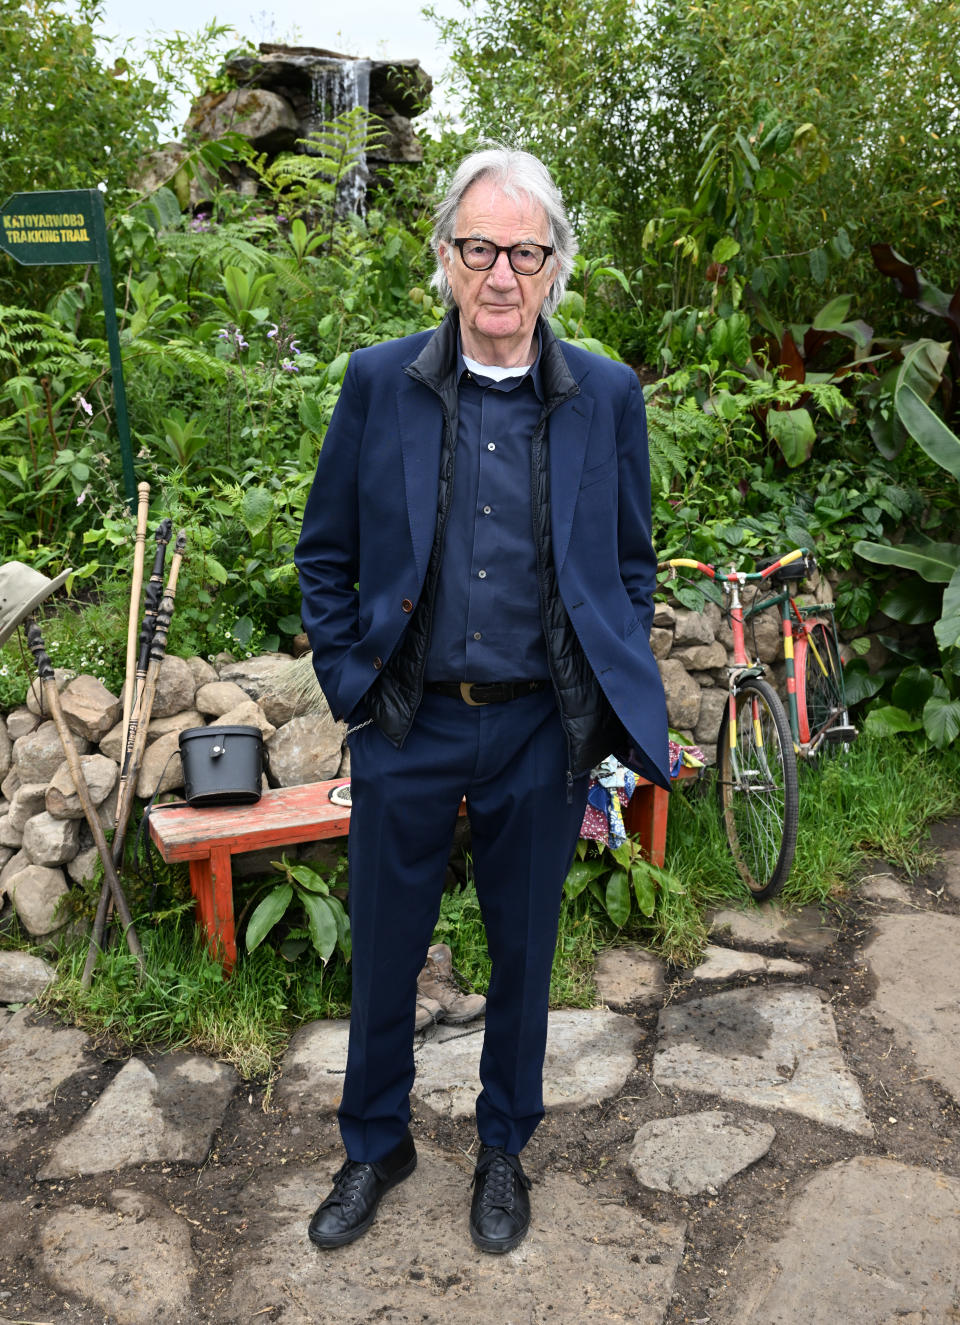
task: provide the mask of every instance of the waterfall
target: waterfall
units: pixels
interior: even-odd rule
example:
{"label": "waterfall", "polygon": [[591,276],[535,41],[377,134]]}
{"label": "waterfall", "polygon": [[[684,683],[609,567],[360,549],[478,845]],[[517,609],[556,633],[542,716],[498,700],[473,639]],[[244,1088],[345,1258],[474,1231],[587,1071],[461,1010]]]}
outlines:
{"label": "waterfall", "polygon": [[[358,107],[368,111],[371,60],[338,58],[330,57],[314,64],[311,73],[311,97],[312,103],[311,132],[322,129],[324,123]],[[362,211],[368,175],[362,143],[356,155],[356,164],[339,182],[336,206],[337,215],[343,216],[349,213]]]}

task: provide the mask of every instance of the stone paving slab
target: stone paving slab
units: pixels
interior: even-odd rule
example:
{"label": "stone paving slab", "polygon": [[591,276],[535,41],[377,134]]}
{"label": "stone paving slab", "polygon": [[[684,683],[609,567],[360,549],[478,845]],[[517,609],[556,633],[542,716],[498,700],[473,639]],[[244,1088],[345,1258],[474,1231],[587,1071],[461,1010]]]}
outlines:
{"label": "stone paving slab", "polygon": [[[217,1319],[231,1324],[260,1317],[285,1325],[315,1325],[320,1319],[353,1322],[383,1321],[393,1325],[583,1325],[584,1320],[605,1324],[658,1325],[664,1318],[683,1245],[682,1223],[652,1224],[621,1203],[606,1203],[566,1175],[533,1176],[531,1230],[523,1244],[504,1256],[485,1255],[471,1245],[468,1226],[471,1162],[452,1159],[433,1147],[420,1146],[417,1172],[385,1197],[371,1230],[355,1244],[333,1251],[318,1251],[306,1238],[306,1225],[313,1210],[326,1193],[334,1165],[266,1174],[249,1188],[249,1208],[259,1212],[252,1232],[256,1247],[239,1258]],[[329,1303],[329,1315],[317,1310]]]}
{"label": "stone paving slab", "polygon": [[19,951],[0,951],[0,1004],[19,1003],[27,1002],[37,997],[56,976],[56,970],[39,956]]}
{"label": "stone paving slab", "polygon": [[338,1107],[342,1094],[347,1055],[349,1019],[310,1022],[301,1027],[291,1038],[282,1062],[281,1075],[276,1090],[275,1098],[280,1106],[295,1114],[303,1112],[313,1115],[334,1112]]}
{"label": "stone paving slab", "polygon": [[816,991],[807,987],[783,986],[725,991],[680,1005],[670,1005],[660,1013],[658,1046],[652,1070],[657,1085],[711,1094],[761,1108],[786,1110],[866,1137],[873,1134],[858,1084],[844,1063],[831,1010]]}
{"label": "stone paving slab", "polygon": [[862,895],[868,900],[880,903],[897,903],[909,906],[912,900],[907,889],[892,873],[882,872],[864,876],[859,882],[859,889]]}
{"label": "stone paving slab", "polygon": [[44,1226],[41,1239],[43,1272],[58,1290],[92,1301],[118,1325],[176,1325],[191,1318],[191,1284],[198,1265],[192,1250],[189,1224],[148,1195],[129,1189],[114,1190],[108,1198],[111,1210],[74,1205],[55,1213]]}
{"label": "stone paving slab", "polygon": [[787,1230],[779,1240],[748,1253],[746,1273],[730,1284],[726,1296],[715,1301],[711,1317],[719,1325],[833,1325],[856,1321],[856,1325],[945,1324],[957,1320],[960,1301],[960,1179],[876,1156],[863,1156],[833,1165],[813,1177],[792,1206]]}
{"label": "stone paving slab", "polygon": [[945,889],[953,897],[960,898],[960,848],[953,847],[943,851],[942,862],[944,871]]}
{"label": "stone paving slab", "polygon": [[722,981],[744,976],[757,975],[801,976],[810,973],[810,965],[783,958],[772,958],[758,953],[735,950],[708,944],[703,951],[703,960],[689,972],[694,980],[703,982]]}
{"label": "stone paving slab", "polygon": [[714,1195],[731,1178],[767,1153],[776,1135],[774,1127],[763,1122],[737,1119],[721,1111],[706,1112],[652,1120],[637,1130],[629,1161],[638,1182],[654,1190],[690,1195],[704,1192]]}
{"label": "stone paving slab", "polygon": [[34,1023],[32,1008],[26,1007],[0,1023],[0,1107],[12,1114],[43,1110],[52,1102],[57,1088],[77,1072],[97,1066],[86,1051],[89,1045],[87,1036],[79,1030],[55,1027],[41,1022]]}
{"label": "stone paving slab", "polygon": [[822,953],[834,943],[839,933],[839,926],[827,922],[825,915],[818,907],[812,905],[796,911],[784,911],[774,902],[748,910],[725,909],[709,914],[708,919],[711,934],[726,934],[736,942],[785,946],[794,953],[801,955]]}
{"label": "stone paving slab", "polygon": [[960,916],[937,913],[920,913],[912,915],[885,915],[877,919],[874,936],[863,952],[877,981],[877,992],[868,1009],[885,1025],[891,1027],[899,1044],[916,1052],[917,1061],[941,1085],[960,1101],[960,949]]}
{"label": "stone paving slab", "polygon": [[[617,1094],[636,1065],[635,1049],[640,1035],[635,1020],[603,1009],[583,1010],[569,1009],[550,1012],[543,1075],[544,1104],[547,1108],[588,1106]],[[432,1109],[451,1117],[472,1117],[480,1088],[479,1065],[483,1034],[464,1034],[465,1027],[438,1028],[439,1034],[428,1033],[417,1051],[414,1096]]]}
{"label": "stone paving slab", "polygon": [[38,1176],[43,1179],[98,1173],[156,1161],[181,1161],[202,1164],[239,1078],[234,1068],[199,1055],[173,1054],[159,1058],[149,1065],[137,1058],[130,1059],[75,1128],[54,1146],[51,1157]]}
{"label": "stone paving slab", "polygon": [[665,986],[664,963],[658,958],[636,947],[606,948],[597,958],[594,974],[598,994],[603,1003],[616,1007],[636,1003],[645,1005],[659,1002],[663,995]]}

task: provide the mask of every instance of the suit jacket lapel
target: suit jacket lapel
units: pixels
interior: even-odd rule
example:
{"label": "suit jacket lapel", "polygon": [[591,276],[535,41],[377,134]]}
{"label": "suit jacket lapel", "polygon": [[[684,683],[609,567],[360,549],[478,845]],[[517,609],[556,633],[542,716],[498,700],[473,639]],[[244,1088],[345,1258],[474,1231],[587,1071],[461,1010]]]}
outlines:
{"label": "suit jacket lapel", "polygon": [[443,431],[443,413],[439,400],[417,383],[408,380],[398,393],[399,436],[405,487],[405,501],[416,568],[421,584],[425,577],[435,532],[438,495],[438,483]]}
{"label": "suit jacket lapel", "polygon": [[568,549],[594,405],[591,398],[582,393],[556,408],[549,418],[549,433],[550,494],[555,565],[559,569],[563,564]]}

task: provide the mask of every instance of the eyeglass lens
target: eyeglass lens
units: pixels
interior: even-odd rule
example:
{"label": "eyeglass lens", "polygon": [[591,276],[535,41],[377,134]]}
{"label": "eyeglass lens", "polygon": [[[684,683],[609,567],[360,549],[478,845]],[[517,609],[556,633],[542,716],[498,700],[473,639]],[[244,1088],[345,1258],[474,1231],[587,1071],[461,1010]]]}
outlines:
{"label": "eyeglass lens", "polygon": [[547,252],[543,247],[533,244],[518,244],[508,248],[496,245],[491,242],[477,239],[469,239],[458,243],[465,265],[474,270],[485,270],[494,266],[500,251],[507,252],[509,262],[514,271],[523,274],[535,274],[542,268],[546,260]]}

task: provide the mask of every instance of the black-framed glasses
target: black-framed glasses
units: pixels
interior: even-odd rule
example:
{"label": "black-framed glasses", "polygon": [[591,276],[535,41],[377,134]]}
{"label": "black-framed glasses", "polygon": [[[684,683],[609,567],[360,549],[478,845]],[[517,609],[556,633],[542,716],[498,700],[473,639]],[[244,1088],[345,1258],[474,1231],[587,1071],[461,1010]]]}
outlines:
{"label": "black-framed glasses", "polygon": [[474,271],[483,271],[491,269],[499,258],[500,253],[506,253],[511,267],[517,274],[532,275],[538,273],[543,267],[548,257],[554,253],[554,247],[530,243],[520,243],[509,246],[502,246],[483,239],[466,237],[453,239],[453,243],[459,250],[465,266]]}

